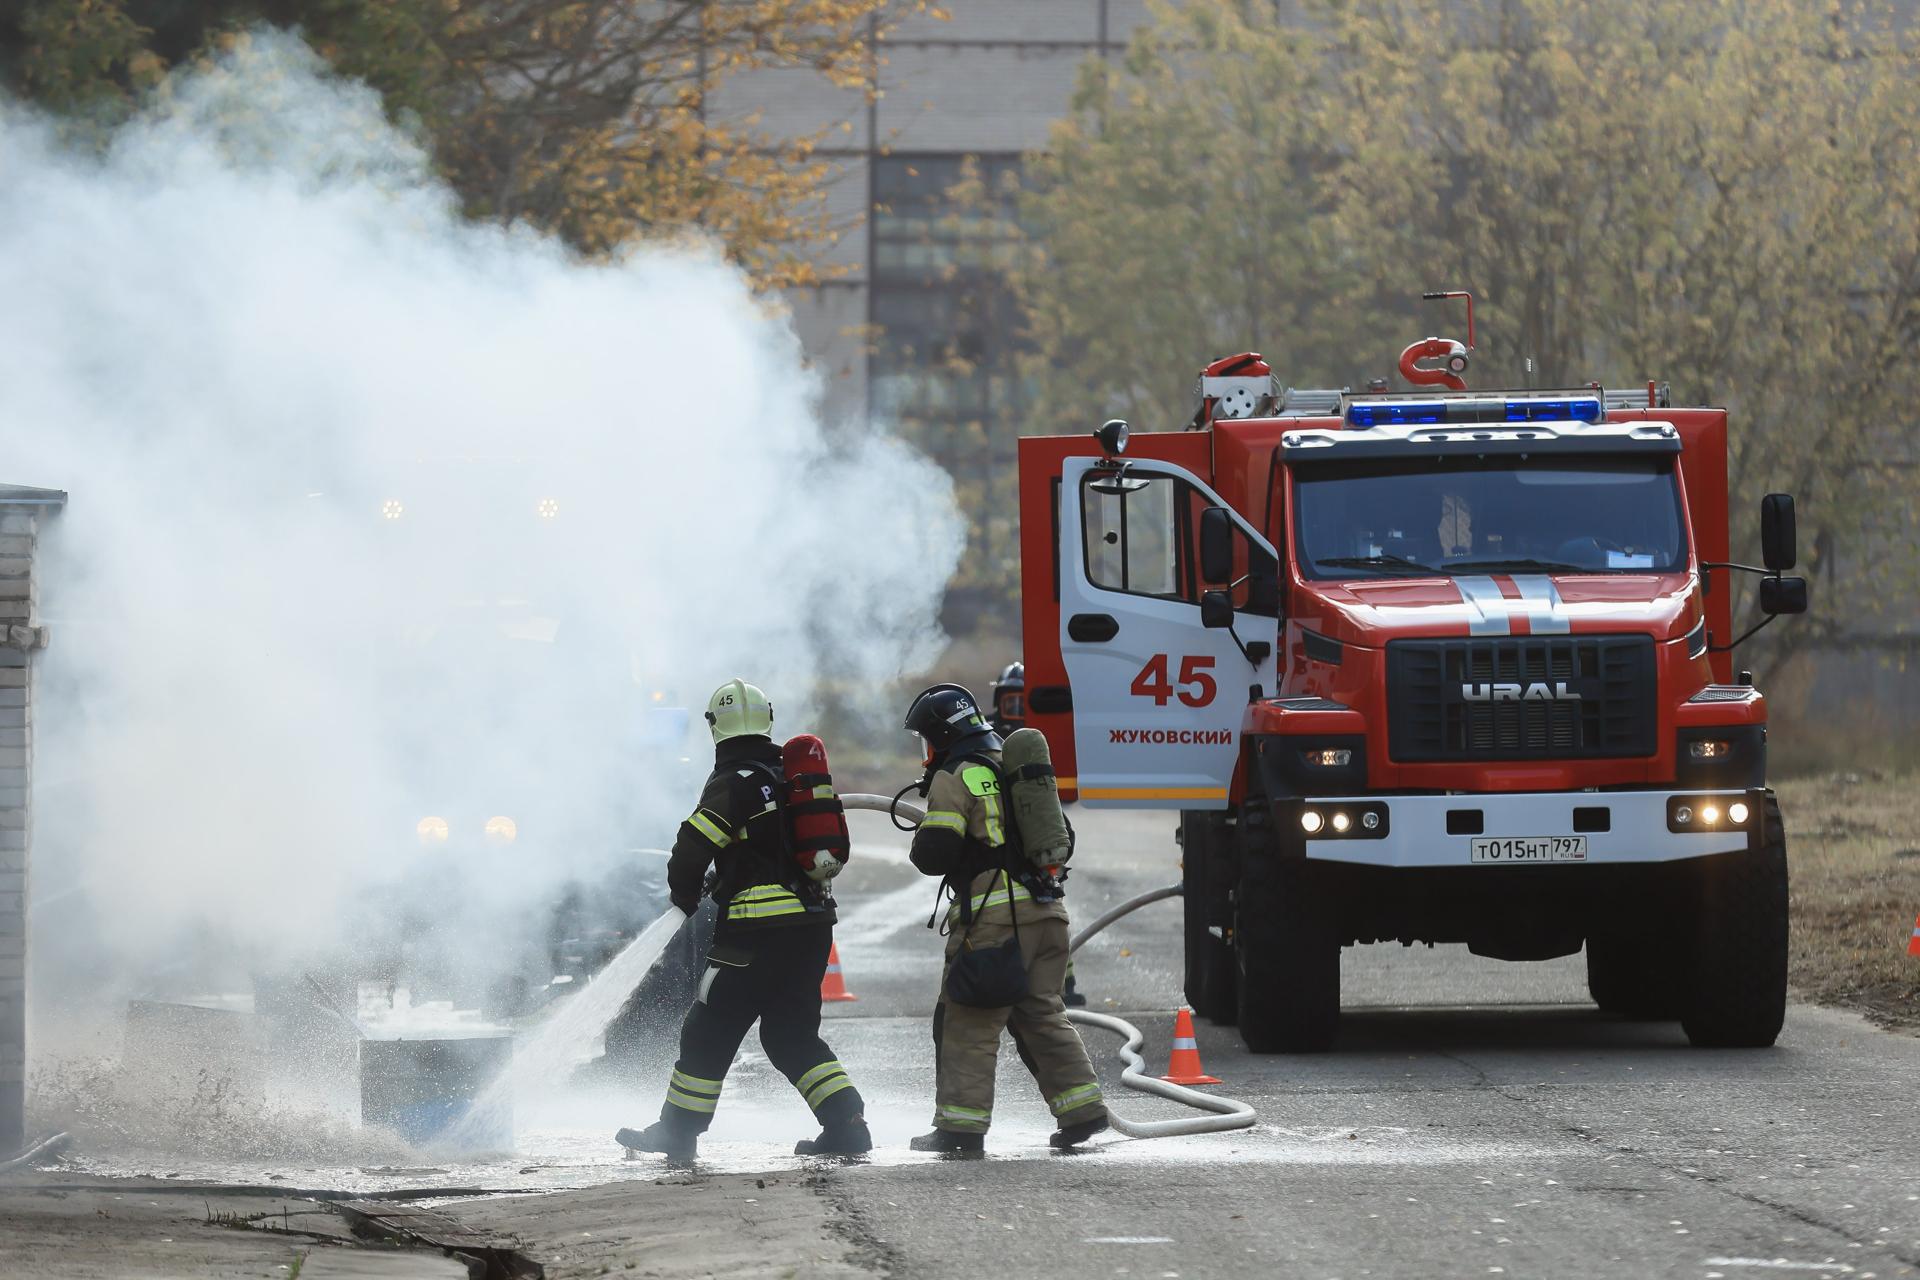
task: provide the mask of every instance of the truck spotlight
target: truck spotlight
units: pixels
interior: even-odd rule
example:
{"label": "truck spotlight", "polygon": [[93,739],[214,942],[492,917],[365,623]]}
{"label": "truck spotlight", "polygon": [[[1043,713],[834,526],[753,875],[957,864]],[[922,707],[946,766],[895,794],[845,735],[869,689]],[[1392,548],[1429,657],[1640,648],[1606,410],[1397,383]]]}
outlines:
{"label": "truck spotlight", "polygon": [[557,518],[559,507],[557,499],[548,497],[540,499],[536,505],[536,511],[539,517],[544,520],[551,520]]}
{"label": "truck spotlight", "polygon": [[1123,454],[1127,446],[1129,433],[1128,423],[1119,419],[1110,419],[1093,433],[1104,453],[1111,457]]}
{"label": "truck spotlight", "polygon": [[512,843],[517,836],[517,825],[511,818],[504,816],[495,816],[488,819],[484,827],[484,832],[490,843],[505,844]]}
{"label": "truck spotlight", "polygon": [[1702,806],[1700,813],[1703,823],[1710,826],[1717,824],[1720,818],[1720,809],[1715,805],[1710,803]]}
{"label": "truck spotlight", "polygon": [[1378,828],[1380,820],[1378,813],[1371,811],[1363,813],[1361,820],[1363,828],[1370,831]]}
{"label": "truck spotlight", "polygon": [[1692,809],[1688,806],[1682,805],[1675,810],[1674,817],[1675,822],[1680,825],[1689,825],[1693,817]]}
{"label": "truck spotlight", "polygon": [[405,512],[404,504],[399,499],[389,498],[382,503],[381,512],[384,519],[391,521],[401,519]]}
{"label": "truck spotlight", "polygon": [[1318,810],[1308,809],[1302,812],[1300,819],[1303,830],[1310,835],[1317,834],[1322,828],[1325,822],[1322,815]]}
{"label": "truck spotlight", "polygon": [[446,843],[450,834],[450,826],[446,819],[436,816],[422,817],[416,827],[417,837],[423,845],[431,846]]}
{"label": "truck spotlight", "polygon": [[1749,806],[1743,802],[1734,802],[1728,808],[1727,813],[1730,822],[1735,825],[1745,825],[1750,815]]}
{"label": "truck spotlight", "polygon": [[1351,821],[1349,815],[1344,812],[1335,812],[1331,819],[1331,826],[1336,833],[1345,833],[1350,829]]}
{"label": "truck spotlight", "polygon": [[1311,766],[1326,767],[1346,767],[1351,762],[1352,752],[1350,748],[1332,748],[1324,749],[1308,750],[1302,753],[1306,763]]}

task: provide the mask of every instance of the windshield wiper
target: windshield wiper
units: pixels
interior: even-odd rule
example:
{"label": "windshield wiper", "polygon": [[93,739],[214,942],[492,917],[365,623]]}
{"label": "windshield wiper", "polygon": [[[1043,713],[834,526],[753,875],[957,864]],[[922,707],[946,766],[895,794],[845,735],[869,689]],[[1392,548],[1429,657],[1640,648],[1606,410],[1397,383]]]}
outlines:
{"label": "windshield wiper", "polygon": [[1389,554],[1378,555],[1324,558],[1314,561],[1316,565],[1343,568],[1392,568],[1407,569],[1430,575],[1443,575],[1444,571],[1397,555]]}
{"label": "windshield wiper", "polygon": [[1564,562],[1522,558],[1451,562],[1445,567],[1448,572],[1472,571],[1489,572],[1508,572],[1515,571],[1588,573],[1604,571]]}

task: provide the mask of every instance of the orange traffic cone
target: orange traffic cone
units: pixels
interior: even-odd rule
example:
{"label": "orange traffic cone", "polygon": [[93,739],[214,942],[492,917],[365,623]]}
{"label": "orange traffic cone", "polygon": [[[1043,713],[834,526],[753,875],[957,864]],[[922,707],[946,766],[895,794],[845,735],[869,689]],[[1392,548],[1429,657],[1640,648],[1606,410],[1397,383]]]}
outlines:
{"label": "orange traffic cone", "polygon": [[1160,1078],[1165,1082],[1181,1085],[1221,1084],[1218,1078],[1206,1074],[1199,1055],[1190,1009],[1182,1006],[1177,1013],[1168,1072]]}
{"label": "orange traffic cone", "polygon": [[843,977],[836,944],[830,946],[829,960],[821,986],[821,999],[826,1002],[837,1002],[854,1001],[859,998],[848,991]]}
{"label": "orange traffic cone", "polygon": [[1914,929],[1909,941],[1907,951],[1908,956],[1920,956],[1920,917],[1917,917]]}

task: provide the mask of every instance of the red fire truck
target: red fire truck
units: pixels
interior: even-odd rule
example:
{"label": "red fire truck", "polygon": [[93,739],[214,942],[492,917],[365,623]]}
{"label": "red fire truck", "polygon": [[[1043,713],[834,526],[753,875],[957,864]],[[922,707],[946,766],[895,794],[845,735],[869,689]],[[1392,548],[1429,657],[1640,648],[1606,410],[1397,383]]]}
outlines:
{"label": "red fire truck", "polygon": [[1632,1018],[1678,1019],[1695,1045],[1764,1046],[1778,1036],[1785,1004],[1787,873],[1780,809],[1767,783],[1765,698],[1733,665],[1733,572],[1760,573],[1760,623],[1807,608],[1788,494],[1762,500],[1763,568],[1729,563],[1726,411],[1672,407],[1664,390],[1467,391],[1461,378],[1470,345],[1429,338],[1402,357],[1411,393],[1283,391],[1257,354],[1216,361],[1200,377],[1201,410],[1185,429],[1131,434],[1117,421],[1088,436],[1020,441],[1024,650],[1030,723],[1048,734],[1063,792],[1090,806],[1178,809],[1184,883],[1186,995],[1199,1014],[1237,1027],[1253,1051],[1319,1051],[1331,1045],[1339,1016],[1341,948],[1366,942],[1463,943],[1482,956],[1536,961],[1585,951],[1590,992],[1601,1008]]}

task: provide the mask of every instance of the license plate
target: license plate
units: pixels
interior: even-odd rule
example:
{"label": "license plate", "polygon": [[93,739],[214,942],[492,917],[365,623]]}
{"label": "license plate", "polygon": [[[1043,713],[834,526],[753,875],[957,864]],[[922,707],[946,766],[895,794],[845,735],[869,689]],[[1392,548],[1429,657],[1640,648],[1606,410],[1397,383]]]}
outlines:
{"label": "license plate", "polygon": [[1474,838],[1471,845],[1471,862],[1478,864],[1513,864],[1585,861],[1587,856],[1587,838],[1583,835],[1566,836]]}

